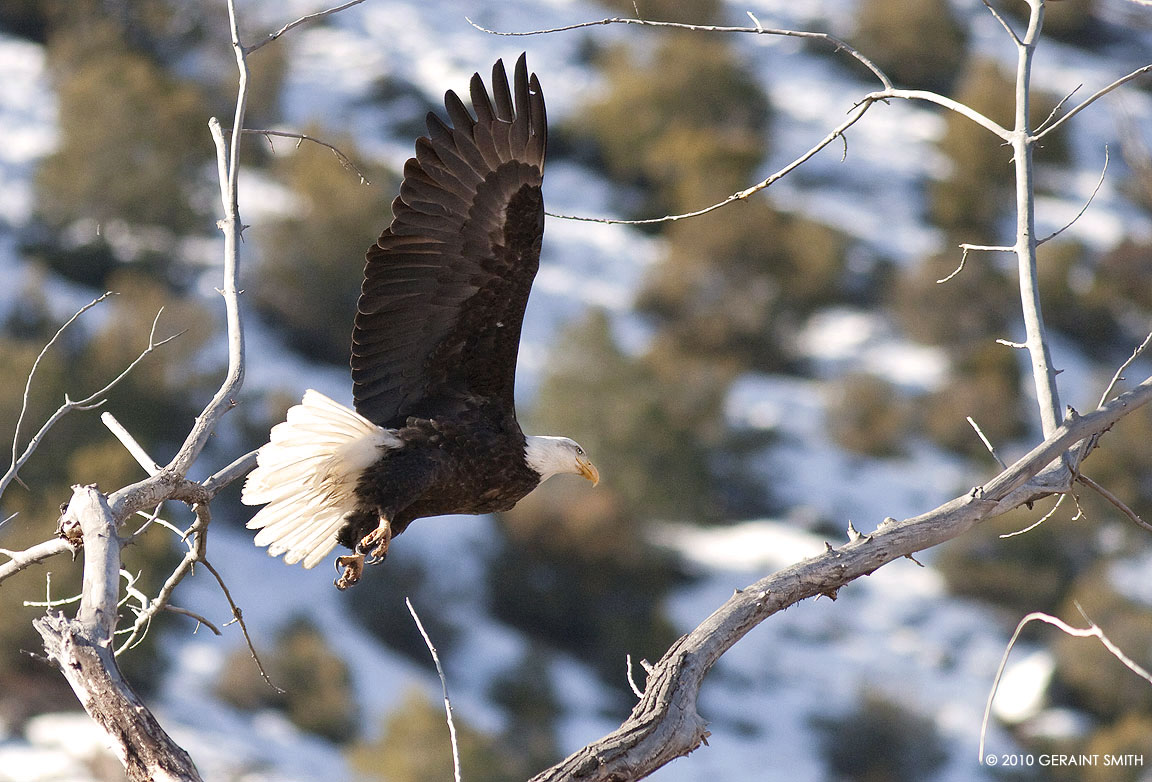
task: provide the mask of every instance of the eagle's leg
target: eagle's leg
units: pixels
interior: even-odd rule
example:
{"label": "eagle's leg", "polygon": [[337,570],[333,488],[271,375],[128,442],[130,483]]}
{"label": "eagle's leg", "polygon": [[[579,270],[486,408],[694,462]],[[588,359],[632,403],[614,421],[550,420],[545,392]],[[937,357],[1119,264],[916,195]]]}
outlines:
{"label": "eagle's leg", "polygon": [[365,557],[361,552],[351,555],[337,557],[335,561],[337,569],[344,568],[342,575],[333,582],[336,588],[342,591],[359,582],[363,573]]}
{"label": "eagle's leg", "polygon": [[381,515],[379,519],[379,524],[377,528],[362,538],[356,548],[356,552],[360,555],[369,554],[368,564],[377,564],[383,561],[386,557],[392,536],[392,530],[390,522],[387,516]]}

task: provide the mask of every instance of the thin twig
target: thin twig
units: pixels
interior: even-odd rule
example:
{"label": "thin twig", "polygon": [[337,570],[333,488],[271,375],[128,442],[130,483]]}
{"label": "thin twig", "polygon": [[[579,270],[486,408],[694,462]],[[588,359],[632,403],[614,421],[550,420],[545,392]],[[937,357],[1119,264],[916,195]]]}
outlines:
{"label": "thin twig", "polygon": [[606,224],[633,225],[644,225],[671,222],[697,217],[717,210],[734,202],[744,200],[765,189],[797,168],[834,141],[859,120],[877,100],[866,98],[854,106],[848,119],[832,131],[813,147],[784,167],[760,182],[746,189],[736,192],[721,201],[697,210],[686,213],[634,220],[570,215],[548,212],[548,216],[559,219]]}
{"label": "thin twig", "polygon": [[50,595],[50,578],[51,574],[49,571],[46,583],[46,591],[49,591],[44,600],[34,601],[26,600],[21,602],[24,607],[31,607],[54,608],[66,605],[79,603],[82,597],[81,593],[70,597],[53,599]]}
{"label": "thin twig", "polygon": [[633,674],[633,668],[632,659],[630,654],[626,654],[626,677],[630,688],[635,695],[639,699],[643,698],[644,693],[638,686],[635,681]]}
{"label": "thin twig", "polygon": [[410,599],[406,596],[405,603],[426,645],[429,650],[442,685],[444,703],[451,744],[455,782],[461,782],[460,762],[456,728],[454,722],[451,703],[449,696],[446,678],[437,651],[425,629]]}
{"label": "thin twig", "polygon": [[883,89],[867,95],[854,106],[850,117],[815,146],[779,171],[751,187],[741,190],[714,204],[689,212],[652,218],[630,220],[609,218],[598,218],[547,212],[548,216],[559,219],[621,225],[646,225],[677,221],[700,216],[745,199],[769,186],[805,162],[837,138],[842,138],[845,131],[859,120],[874,103],[893,99],[918,100],[936,104],[963,115],[1007,141],[1011,138],[1011,132],[981,113],[944,95],[928,91],[896,89],[889,78],[870,60],[850,45],[826,33],[763,28],[759,23],[754,27],[731,27],[708,25],[700,25],[617,17],[552,28],[519,32],[498,31],[482,27],[466,16],[468,23],[482,32],[503,36],[524,36],[539,35],[610,24],[628,24],[709,32],[762,34],[823,40],[848,53],[867,67],[881,82]]}
{"label": "thin twig", "polygon": [[884,91],[871,93],[867,98],[874,100],[883,100],[896,99],[927,102],[940,106],[960,115],[983,127],[1006,142],[1011,140],[1012,132],[977,110],[946,96],[934,92],[923,90],[889,89]]}
{"label": "thin twig", "polygon": [[149,514],[139,510],[138,514],[145,518],[145,522],[131,535],[125,541],[125,545],[131,544],[151,526],[155,523],[157,523],[180,535],[180,531],[168,522],[160,518],[159,514],[164,505],[160,503]]}
{"label": "thin twig", "polygon": [[1015,252],[1015,247],[996,245],[981,245],[969,243],[963,243],[958,246],[962,249],[970,251],[997,252],[1004,252],[1008,253]]}
{"label": "thin twig", "polygon": [[211,517],[206,510],[200,510],[190,530],[192,539],[188,544],[188,550],[180,562],[166,580],[154,600],[143,599],[141,609],[138,613],[129,636],[116,651],[117,655],[131,648],[145,636],[153,618],[170,602],[172,594],[181,582],[193,569],[195,564],[203,560],[206,543],[206,529]]}
{"label": "thin twig", "polygon": [[17,477],[18,471],[37,449],[47,433],[60,419],[73,410],[88,410],[98,407],[104,403],[103,397],[121,382],[149,355],[157,349],[180,336],[183,331],[159,341],[155,341],[155,320],[152,332],[149,337],[149,344],[122,372],[101,388],[81,400],[72,400],[66,394],[65,401],[46,421],[28,443],[23,453],[13,463],[6,474],[0,478],[0,495],[4,492],[13,479]]}
{"label": "thin twig", "polygon": [[1098,181],[1094,189],[1085,203],[1076,215],[1064,226],[1046,237],[1037,240],[1037,245],[1042,244],[1054,238],[1069,228],[1076,222],[1077,222],[1090,206],[1101,188],[1104,182],[1109,163],[1109,153],[1108,146],[1105,144],[1105,158],[1103,168]]}
{"label": "thin twig", "polygon": [[1098,407],[1103,406],[1108,400],[1118,383],[1124,379],[1123,374],[1147,348],[1152,341],[1152,331],[1145,338],[1140,345],[1136,347],[1131,355],[1116,371],[1101,397]]}
{"label": "thin twig", "polygon": [[882,84],[887,90],[893,88],[893,84],[886,74],[867,57],[846,42],[827,33],[766,28],[752,15],[756,26],[752,27],[701,25],[633,18],[615,17],[546,29],[516,32],[498,31],[482,27],[470,18],[465,16],[466,21],[476,29],[486,33],[499,36],[516,37],[542,35],[610,24],[638,25],[647,27],[670,28],[702,32],[712,32],[729,34],[738,33],[803,38],[823,41],[833,46],[835,52],[844,51],[865,66]]}
{"label": "thin twig", "polygon": [[1006,539],[1025,534],[1035,529],[1052,517],[1060,506],[1068,494],[1064,493],[1059,495],[1052,508],[1037,521],[1023,528],[1013,532],[1001,534],[998,537],[1002,539]]}
{"label": "thin twig", "polygon": [[101,303],[109,297],[117,294],[107,291],[82,307],[63,323],[41,350],[34,361],[26,379],[22,400],[21,409],[15,425],[12,441],[11,465],[5,475],[0,480],[0,494],[9,485],[12,479],[16,477],[19,468],[30,454],[26,454],[23,459],[18,458],[19,438],[21,429],[28,409],[32,382],[41,362],[47,353],[65,331],[85,312]]}
{"label": "thin twig", "polygon": [[955,270],[943,278],[935,280],[936,284],[943,284],[948,282],[954,278],[963,271],[969,252],[970,248],[961,245],[962,255],[959,263]]}
{"label": "thin twig", "polygon": [[952,272],[944,278],[936,280],[936,284],[943,284],[949,281],[958,275],[964,269],[968,255],[971,251],[992,252],[1014,252],[1016,248],[993,245],[979,245],[968,243],[963,243],[958,246],[962,251],[962,255],[958,267]]}
{"label": "thin twig", "polygon": [[28,407],[31,386],[37,369],[47,353],[65,331],[81,316],[86,312],[116,293],[107,291],[82,307],[63,323],[41,350],[34,361],[26,379],[21,408],[14,430],[12,446],[12,460],[14,465],[17,458],[19,435]]}
{"label": "thin twig", "polygon": [[240,626],[251,656],[257,667],[262,678],[266,684],[278,693],[284,693],[285,691],[272,682],[263,665],[258,655],[239,607],[234,601],[222,577],[212,564],[206,559],[200,560],[213,575],[226,598],[232,612],[233,620]]}
{"label": "thin twig", "polygon": [[1034,130],[1034,132],[1040,131],[1053,121],[1059,111],[1084,85],[1078,85],[1058,101],[1044,121],[1039,124]]}
{"label": "thin twig", "polygon": [[1076,480],[1096,492],[1131,520],[1146,531],[1152,532],[1152,525],[1145,521],[1132,509],[1118,497],[1106,488],[1082,473],[1077,473]]}
{"label": "thin twig", "polygon": [[246,52],[250,53],[277,39],[291,29],[341,11],[365,1],[363,0],[352,0],[342,5],[301,17],[292,22],[285,25],[274,33],[269,34],[266,38],[246,47]]}
{"label": "thin twig", "polygon": [[154,475],[160,471],[159,466],[139,443],[110,412],[105,411],[101,414],[100,419],[149,475]]}
{"label": "thin twig", "polygon": [[279,137],[297,139],[297,149],[303,141],[308,141],[324,147],[330,150],[345,169],[353,172],[360,180],[362,184],[367,185],[371,184],[364,173],[357,167],[347,155],[335,146],[309,135],[301,133],[266,129],[256,129],[244,128],[241,133],[255,135],[262,135],[266,137]]}
{"label": "thin twig", "polygon": [[1105,86],[1086,99],[1048,127],[1032,136],[1032,140],[1038,140],[1059,128],[1063,124],[1100,98],[1128,82],[1152,71],[1152,63],[1137,69]]}
{"label": "thin twig", "polygon": [[979,426],[971,416],[966,416],[966,420],[975,431],[987,449],[1001,468],[1006,470],[1007,466],[1003,461],[990,441],[983,432]]}
{"label": "thin twig", "polygon": [[1024,617],[1019,623],[1009,641],[997,670],[992,687],[989,693],[981,725],[978,751],[980,764],[984,763],[986,734],[993,701],[997,691],[1011,651],[1025,626],[1034,621],[1044,622],[1057,628],[1069,636],[1082,638],[1097,637],[1108,651],[1126,667],[1148,682],[1152,684],[1152,675],[1128,656],[1103,633],[1102,629],[1089,619],[1079,604],[1075,603],[1076,607],[1090,627],[1084,628],[1075,628],[1057,618],[1042,612],[1033,612]]}
{"label": "thin twig", "polygon": [[999,12],[995,7],[990,4],[989,0],[982,0],[982,2],[994,17],[1002,26],[1017,45],[1023,45],[1018,35],[1008,22]]}
{"label": "thin twig", "polygon": [[216,627],[213,623],[201,615],[192,611],[168,603],[164,608],[167,611],[189,617],[194,619],[199,623],[205,626],[217,636],[222,636],[222,631]]}

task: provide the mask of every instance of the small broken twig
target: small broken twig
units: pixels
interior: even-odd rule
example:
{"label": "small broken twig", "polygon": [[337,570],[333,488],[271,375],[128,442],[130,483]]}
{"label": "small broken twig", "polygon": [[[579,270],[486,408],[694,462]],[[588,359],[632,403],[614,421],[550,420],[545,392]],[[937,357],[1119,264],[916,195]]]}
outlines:
{"label": "small broken twig", "polygon": [[1096,637],[1112,655],[1126,667],[1148,682],[1152,685],[1152,674],[1139,665],[1127,655],[1106,636],[1100,627],[1090,620],[1080,605],[1076,602],[1075,606],[1090,627],[1084,628],[1075,628],[1057,618],[1042,612],[1033,612],[1024,617],[1019,623],[1010,639],[1003,655],[988,696],[981,725],[979,745],[979,763],[984,764],[986,733],[993,701],[1004,672],[1011,651],[1024,627],[1034,621],[1044,622],[1056,627],[1069,636],[1083,638]]}
{"label": "small broken twig", "polygon": [[442,686],[446,718],[449,729],[452,753],[455,782],[461,782],[461,774],[457,735],[446,679],[437,651],[425,629],[410,599],[406,596],[405,603],[431,655]]}

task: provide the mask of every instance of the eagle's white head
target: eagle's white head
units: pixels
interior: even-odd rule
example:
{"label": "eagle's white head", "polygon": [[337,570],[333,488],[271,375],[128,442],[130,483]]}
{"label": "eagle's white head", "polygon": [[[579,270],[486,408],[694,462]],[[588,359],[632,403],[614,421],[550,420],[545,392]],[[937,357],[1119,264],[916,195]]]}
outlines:
{"label": "eagle's white head", "polygon": [[566,437],[540,436],[526,436],[525,457],[528,466],[540,475],[541,482],[556,474],[578,474],[589,480],[595,485],[599,482],[598,470],[590,461],[581,446],[571,439]]}

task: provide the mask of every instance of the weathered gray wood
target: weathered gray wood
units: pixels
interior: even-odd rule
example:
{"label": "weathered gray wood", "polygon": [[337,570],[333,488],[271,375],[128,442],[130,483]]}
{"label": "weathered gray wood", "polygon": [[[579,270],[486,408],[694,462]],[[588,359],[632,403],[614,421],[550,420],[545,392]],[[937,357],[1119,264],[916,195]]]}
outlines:
{"label": "weathered gray wood", "polygon": [[840,588],[896,559],[906,557],[963,534],[977,524],[1040,497],[1069,489],[1076,476],[1063,464],[1063,455],[1071,446],[1098,436],[1125,415],[1152,400],[1152,377],[1088,415],[1068,417],[1049,438],[985,484],[926,513],[902,521],[886,520],[871,534],[859,535],[845,544],[766,577],[737,592],[698,627],[679,639],[650,671],[646,691],[622,726],[534,777],[532,782],[586,781],[591,782],[621,782],[643,778],[675,758],[690,754],[707,739],[706,721],[697,713],[696,702],[704,677],[720,657],[754,627],[777,612],[807,598],[823,595],[834,598]]}
{"label": "weathered gray wood", "polygon": [[174,743],[121,674],[113,654],[120,572],[120,540],[117,533],[117,520],[107,500],[95,486],[76,486],[61,522],[62,533],[72,535],[79,526],[84,560],[82,602],[74,620],[53,612],[37,619],[32,624],[42,637],[48,658],[59,668],[88,714],[105,731],[131,782],[151,780],[201,780],[189,754]]}
{"label": "weathered gray wood", "polygon": [[106,733],[131,782],[174,780],[198,782],[201,778],[190,756],[170,738],[121,674],[109,646],[92,642],[83,624],[59,614],[49,614],[34,620],[34,626],[43,639],[48,656],[60,669],[88,714]]}

